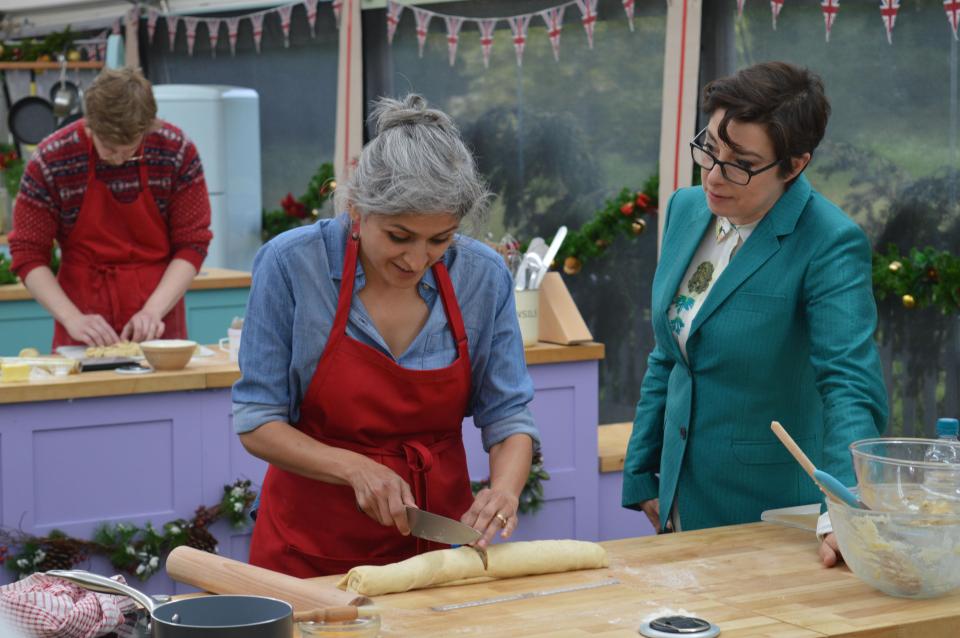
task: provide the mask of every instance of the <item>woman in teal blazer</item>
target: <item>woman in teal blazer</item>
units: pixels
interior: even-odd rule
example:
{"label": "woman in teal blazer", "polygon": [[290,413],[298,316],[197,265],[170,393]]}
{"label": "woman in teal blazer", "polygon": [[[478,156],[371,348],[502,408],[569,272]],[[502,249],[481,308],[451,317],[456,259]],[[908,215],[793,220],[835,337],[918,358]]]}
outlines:
{"label": "woman in teal blazer", "polygon": [[[690,145],[695,162],[700,166],[703,186],[678,190],[668,204],[660,261],[653,282],[652,317],[656,346],[649,357],[625,462],[622,505],[644,511],[658,530],[699,528],[759,521],[762,510],[819,502],[820,492],[770,431],[770,421],[779,420],[815,464],[848,485],[856,484],[847,445],[858,439],[877,436],[886,427],[887,401],[875,342],[876,308],[872,293],[870,244],[861,229],[838,208],[814,190],[802,172],[823,136],[830,108],[817,75],[785,63],[763,63],[707,85],[702,106],[711,121]],[[835,540],[828,534],[820,551],[826,565],[837,561]]]}

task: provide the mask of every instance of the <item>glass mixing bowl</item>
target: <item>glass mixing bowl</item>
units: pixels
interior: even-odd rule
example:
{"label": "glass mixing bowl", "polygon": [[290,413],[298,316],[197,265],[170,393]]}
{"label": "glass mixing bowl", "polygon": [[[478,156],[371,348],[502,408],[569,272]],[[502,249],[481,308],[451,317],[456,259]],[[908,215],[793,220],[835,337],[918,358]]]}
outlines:
{"label": "glass mixing bowl", "polygon": [[932,462],[926,460],[931,450],[955,455],[960,461],[960,443],[934,439],[904,438],[876,438],[862,440],[851,444],[850,449],[862,501],[874,510],[936,514],[949,514],[960,515],[960,463]]}
{"label": "glass mixing bowl", "polygon": [[844,560],[854,574],[867,584],[889,595],[910,598],[930,598],[946,594],[960,587],[960,518],[954,514],[932,514],[916,511],[881,511],[856,509],[830,499],[826,499],[831,521]]}

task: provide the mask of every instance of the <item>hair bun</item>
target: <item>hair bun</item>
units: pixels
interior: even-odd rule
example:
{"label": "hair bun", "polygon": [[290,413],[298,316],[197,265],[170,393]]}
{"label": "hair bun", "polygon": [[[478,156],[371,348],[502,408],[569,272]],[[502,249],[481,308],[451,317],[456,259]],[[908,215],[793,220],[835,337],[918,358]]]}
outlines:
{"label": "hair bun", "polygon": [[456,132],[457,130],[451,119],[441,111],[427,108],[427,101],[420,94],[408,94],[402,101],[389,98],[381,97],[374,104],[370,117],[375,123],[377,136],[390,129],[399,127],[421,125],[431,125],[436,126],[448,132]]}

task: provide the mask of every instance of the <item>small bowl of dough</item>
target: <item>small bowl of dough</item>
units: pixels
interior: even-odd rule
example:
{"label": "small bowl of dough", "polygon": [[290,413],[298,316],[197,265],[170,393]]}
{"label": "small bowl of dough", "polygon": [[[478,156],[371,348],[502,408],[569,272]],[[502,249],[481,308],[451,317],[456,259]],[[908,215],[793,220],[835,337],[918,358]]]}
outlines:
{"label": "small bowl of dough", "polygon": [[326,638],[375,638],[379,635],[380,623],[380,616],[361,617],[348,621],[320,622],[302,622],[298,623],[301,638],[309,638],[315,636]]}
{"label": "small bowl of dough", "polygon": [[937,513],[935,508],[926,508],[931,511],[879,511],[852,508],[842,503],[827,499],[831,522],[844,560],[854,574],[867,584],[892,596],[911,598],[931,598],[943,595],[960,588],[960,517],[952,513]]}
{"label": "small bowl of dough", "polygon": [[184,369],[196,350],[197,345],[195,341],[179,339],[160,339],[140,342],[140,348],[145,358],[152,368],[162,371],[172,371]]}
{"label": "small bowl of dough", "polygon": [[[960,441],[913,438],[874,438],[854,442],[850,447],[861,498],[872,510],[904,512],[950,514],[960,516]],[[931,457],[945,459],[940,461],[931,461]],[[954,462],[944,462],[952,458]]]}

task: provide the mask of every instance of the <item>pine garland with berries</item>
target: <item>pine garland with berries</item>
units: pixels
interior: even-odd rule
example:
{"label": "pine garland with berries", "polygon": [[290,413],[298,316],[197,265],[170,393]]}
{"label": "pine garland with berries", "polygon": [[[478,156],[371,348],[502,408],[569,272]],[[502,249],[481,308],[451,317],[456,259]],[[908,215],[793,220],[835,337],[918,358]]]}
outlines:
{"label": "pine garland with berries", "polygon": [[[539,451],[534,454],[529,475],[519,498],[518,512],[522,514],[534,514],[541,509],[545,501],[542,481],[550,479],[549,473],[544,468],[542,455]],[[490,480],[487,478],[480,481],[471,481],[471,487],[475,496],[480,490],[490,487]]]}
{"label": "pine garland with berries", "polygon": [[309,181],[306,193],[297,199],[289,192],[281,202],[281,210],[263,211],[262,216],[262,238],[264,242],[268,241],[276,235],[296,227],[313,223],[317,220],[324,205],[333,194],[336,188],[336,182],[334,178],[334,166],[330,163],[323,163]]}
{"label": "pine garland with berries", "polygon": [[0,529],[0,561],[20,579],[34,572],[42,572],[53,569],[70,569],[94,555],[105,556],[115,568],[145,581],[159,570],[162,557],[178,546],[184,545],[216,554],[218,549],[217,540],[209,530],[211,525],[221,519],[227,519],[234,528],[243,528],[249,522],[249,510],[256,497],[249,480],[237,480],[233,484],[225,485],[220,503],[209,507],[199,506],[191,520],[179,519],[165,523],[159,530],[149,521],[142,527],[126,523],[104,524],[97,529],[92,540],[73,538],[58,530],[53,530],[45,537],[37,537],[18,531]]}
{"label": "pine garland with berries", "polygon": [[891,296],[899,299],[904,308],[909,310],[914,308],[939,307],[944,315],[960,312],[960,258],[946,251],[939,251],[930,247],[922,249],[913,248],[907,255],[901,255],[897,246],[889,245],[886,255],[875,251],[873,259],[873,285],[876,298],[879,302]]}

